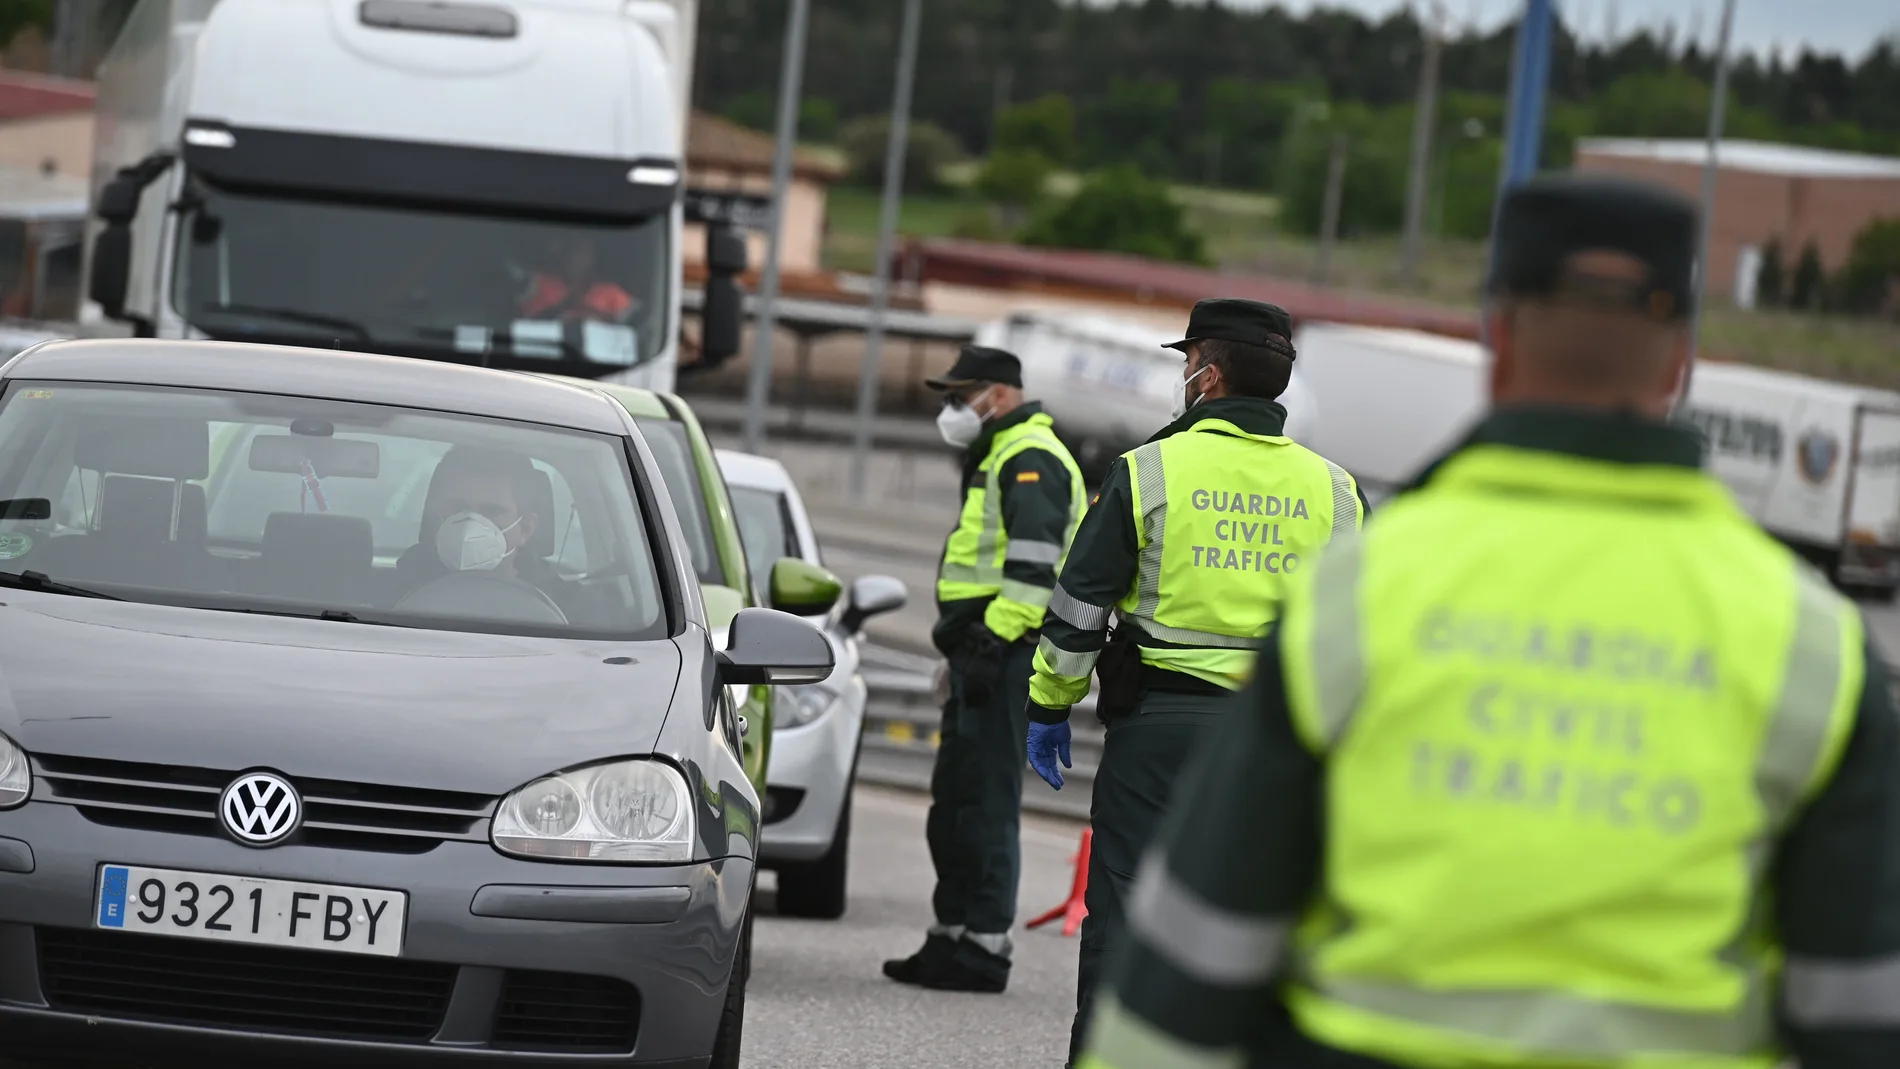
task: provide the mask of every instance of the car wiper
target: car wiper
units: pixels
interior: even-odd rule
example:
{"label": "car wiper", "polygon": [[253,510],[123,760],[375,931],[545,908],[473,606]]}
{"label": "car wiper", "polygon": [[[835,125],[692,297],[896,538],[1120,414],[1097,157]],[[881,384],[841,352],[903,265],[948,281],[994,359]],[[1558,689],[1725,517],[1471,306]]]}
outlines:
{"label": "car wiper", "polygon": [[329,608],[313,611],[303,611],[292,609],[272,609],[249,607],[220,607],[220,611],[226,611],[247,614],[267,615],[303,619],[313,619],[375,626],[408,627],[413,626],[381,619],[366,619],[348,610]]}
{"label": "car wiper", "polygon": [[122,601],[126,599],[114,595],[52,580],[44,572],[26,570],[18,573],[0,571],[0,587],[32,590],[60,595]]}
{"label": "car wiper", "polygon": [[206,305],[203,310],[223,313],[270,318],[343,332],[362,342],[372,341],[370,331],[361,324],[344,317],[292,308],[275,307],[236,303]]}

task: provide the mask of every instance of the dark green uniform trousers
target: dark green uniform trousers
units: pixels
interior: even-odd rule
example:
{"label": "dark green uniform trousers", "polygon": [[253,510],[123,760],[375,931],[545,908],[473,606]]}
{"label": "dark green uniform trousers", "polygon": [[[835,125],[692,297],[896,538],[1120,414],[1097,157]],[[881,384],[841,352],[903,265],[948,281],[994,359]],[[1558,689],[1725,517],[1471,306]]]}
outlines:
{"label": "dark green uniform trousers", "polygon": [[1125,928],[1125,909],[1131,895],[1139,861],[1158,828],[1175,789],[1176,778],[1229,699],[1219,697],[1148,692],[1137,714],[1119,720],[1108,728],[1101,761],[1094,781],[1091,805],[1092,846],[1085,899],[1088,912],[1083,924],[1078,955],[1077,1010],[1071,1038],[1070,1064],[1079,1056],[1089,1017],[1093,993],[1106,954]]}
{"label": "dark green uniform trousers", "polygon": [[[1034,651],[1034,643],[1018,641],[1002,648],[995,664],[971,665],[968,657],[951,660],[950,697],[944,707],[940,741],[931,779],[932,804],[927,817],[927,839],[937,879],[933,902],[937,923],[986,934],[1006,933],[1015,918],[1020,864],[1019,830],[1027,729],[1026,704]],[[986,701],[966,701],[966,674],[973,670],[995,676]]]}

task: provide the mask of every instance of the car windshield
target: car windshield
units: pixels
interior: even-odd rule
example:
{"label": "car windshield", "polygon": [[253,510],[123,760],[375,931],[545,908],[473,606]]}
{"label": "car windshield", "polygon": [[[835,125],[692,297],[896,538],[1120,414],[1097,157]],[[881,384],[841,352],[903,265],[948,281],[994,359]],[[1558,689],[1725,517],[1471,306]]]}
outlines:
{"label": "car windshield", "polygon": [[14,585],[60,583],[129,600],[439,629],[566,637],[657,638],[669,633],[658,572],[620,438],[527,424],[378,405],[208,390],[14,381],[0,402],[0,569]]}
{"label": "car windshield", "polygon": [[509,363],[570,358],[611,365],[635,365],[655,358],[669,337],[669,217],[662,215],[631,225],[555,221],[342,202],[315,202],[225,191],[196,181],[181,224],[174,284],[174,305],[190,324],[214,338],[280,341],[477,362]]}
{"label": "car windshield", "polygon": [[677,421],[640,417],[635,420],[657,461],[686,538],[697,576],[703,584],[730,585],[719,560],[709,512],[690,440],[684,424]]}
{"label": "car windshield", "polygon": [[775,491],[733,485],[730,490],[734,510],[750,568],[763,582],[768,580],[771,568],[780,558],[800,556],[783,495]]}

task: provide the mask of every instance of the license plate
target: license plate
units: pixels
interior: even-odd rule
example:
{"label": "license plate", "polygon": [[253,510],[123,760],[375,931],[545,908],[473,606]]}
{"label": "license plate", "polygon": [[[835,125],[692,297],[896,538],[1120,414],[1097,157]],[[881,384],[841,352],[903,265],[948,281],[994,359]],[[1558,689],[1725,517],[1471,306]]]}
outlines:
{"label": "license plate", "polygon": [[382,956],[399,956],[404,930],[406,894],[393,891],[121,865],[104,865],[101,870],[95,921],[99,928],[241,943],[297,947]]}

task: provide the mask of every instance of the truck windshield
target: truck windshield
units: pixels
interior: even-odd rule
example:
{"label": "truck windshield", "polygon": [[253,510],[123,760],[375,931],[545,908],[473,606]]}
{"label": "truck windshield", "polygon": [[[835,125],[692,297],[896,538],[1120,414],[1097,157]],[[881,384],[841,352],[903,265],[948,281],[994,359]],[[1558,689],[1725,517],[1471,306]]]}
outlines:
{"label": "truck windshield", "polygon": [[214,338],[282,341],[476,362],[571,360],[622,366],[644,363],[660,353],[667,339],[669,320],[669,218],[663,214],[631,225],[519,218],[336,201],[322,202],[230,192],[197,182],[181,222],[172,300],[188,323]]}
{"label": "truck windshield", "polygon": [[212,609],[444,630],[587,638],[658,638],[666,633],[665,605],[644,517],[619,439],[538,425],[394,407],[285,396],[95,384],[14,382],[0,407],[0,585],[60,585],[122,599]]}

